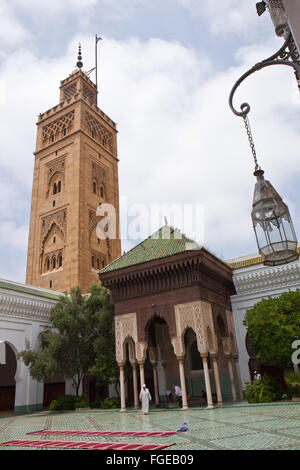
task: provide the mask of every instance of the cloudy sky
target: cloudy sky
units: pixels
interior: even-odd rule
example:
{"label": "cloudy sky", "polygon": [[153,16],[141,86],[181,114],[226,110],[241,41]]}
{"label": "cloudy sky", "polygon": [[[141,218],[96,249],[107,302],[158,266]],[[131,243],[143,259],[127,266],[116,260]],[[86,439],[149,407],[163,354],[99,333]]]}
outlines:
{"label": "cloudy sky", "polygon": [[[94,67],[94,33],[103,37],[99,51],[100,106],[118,125],[118,133],[120,196],[127,199],[130,208],[134,204],[144,204],[146,208],[153,204],[202,204],[205,212],[204,243],[215,253],[225,259],[257,252],[250,216],[254,185],[253,164],[242,120],[233,115],[228,106],[228,95],[237,78],[255,63],[267,57],[280,47],[282,40],[276,37],[268,12],[258,18],[253,0],[100,0],[0,0],[0,103],[1,109],[0,184],[0,277],[25,282],[27,244],[37,115],[58,103],[60,81],[68,76],[74,69],[79,41],[82,45],[84,70]],[[298,236],[300,232],[299,201],[299,155],[300,133],[297,125],[300,116],[299,99],[296,82],[289,67],[273,67],[255,74],[240,87],[235,100],[236,106],[246,100],[252,105],[250,119],[260,165],[290,208]],[[126,238],[126,214],[122,211],[123,250],[127,250],[134,242]]]}

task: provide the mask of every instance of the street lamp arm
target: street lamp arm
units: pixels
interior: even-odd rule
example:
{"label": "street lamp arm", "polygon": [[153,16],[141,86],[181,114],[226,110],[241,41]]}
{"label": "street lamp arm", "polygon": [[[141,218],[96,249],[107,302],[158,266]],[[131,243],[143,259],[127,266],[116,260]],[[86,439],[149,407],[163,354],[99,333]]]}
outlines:
{"label": "street lamp arm", "polygon": [[233,105],[233,98],[235,93],[237,89],[240,85],[247,77],[260,70],[266,67],[274,65],[286,65],[294,68],[297,80],[300,80],[300,58],[295,44],[292,35],[290,35],[281,48],[274,54],[270,57],[256,64],[249,70],[242,75],[237,81],[234,85],[231,91],[229,98],[229,105],[233,113],[238,116],[245,118],[250,110],[250,105],[247,103],[243,103],[240,105],[241,111],[236,110]]}

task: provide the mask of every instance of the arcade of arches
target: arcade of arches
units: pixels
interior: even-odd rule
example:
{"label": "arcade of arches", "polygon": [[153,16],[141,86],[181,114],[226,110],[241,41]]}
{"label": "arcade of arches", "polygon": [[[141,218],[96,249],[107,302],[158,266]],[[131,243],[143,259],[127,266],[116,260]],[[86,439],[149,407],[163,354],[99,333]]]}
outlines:
{"label": "arcade of arches", "polygon": [[[126,409],[126,398],[124,368],[127,358],[132,368],[132,380],[128,381],[132,388],[132,392],[127,391],[127,396],[132,394],[134,407],[138,409],[138,396],[140,388],[144,382],[150,390],[155,406],[159,405],[166,390],[170,390],[173,384],[181,385],[183,408],[188,408],[188,397],[200,396],[202,391],[206,391],[208,408],[212,408],[215,401],[219,405],[223,404],[224,397],[236,401],[238,397],[242,399],[242,386],[239,373],[238,359],[231,311],[225,311],[225,318],[227,329],[220,314],[215,323],[210,303],[199,301],[175,306],[176,335],[170,336],[168,325],[163,315],[158,316],[154,313],[144,328],[145,336],[141,341],[137,334],[138,329],[136,313],[116,317],[116,355],[120,370],[121,402],[121,412]],[[152,368],[152,374],[148,372],[150,363]]]}

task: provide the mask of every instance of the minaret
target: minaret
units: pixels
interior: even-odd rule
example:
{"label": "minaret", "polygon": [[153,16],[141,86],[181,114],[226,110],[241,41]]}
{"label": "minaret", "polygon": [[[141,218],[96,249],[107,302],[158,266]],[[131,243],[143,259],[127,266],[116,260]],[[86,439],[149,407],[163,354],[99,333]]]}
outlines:
{"label": "minaret", "polygon": [[[97,106],[97,93],[96,86],[82,70],[81,46],[79,46],[78,62],[75,69],[70,76],[61,82],[60,91],[60,101],[58,105],[39,115],[37,126],[37,132],[28,249],[26,283],[45,288],[52,288],[57,291],[68,291],[72,286],[80,285],[86,293],[90,282],[98,280],[98,271],[121,254],[119,231],[119,198],[118,175],[117,138],[116,124]],[[101,218],[96,215],[97,206],[107,202],[114,206],[117,218],[116,239],[97,239],[96,227]]]}

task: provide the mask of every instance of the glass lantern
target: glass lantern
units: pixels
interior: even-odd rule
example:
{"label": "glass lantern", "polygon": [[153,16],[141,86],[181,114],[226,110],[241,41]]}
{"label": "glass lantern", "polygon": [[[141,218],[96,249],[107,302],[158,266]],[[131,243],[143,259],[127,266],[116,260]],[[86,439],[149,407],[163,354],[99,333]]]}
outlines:
{"label": "glass lantern", "polygon": [[297,252],[297,239],[289,211],[287,206],[273,187],[270,182],[264,179],[264,170],[258,169],[253,173],[257,178],[254,192],[253,207],[251,215],[259,252],[264,259],[264,264],[268,266],[275,266],[291,262],[296,260],[300,257]]}

